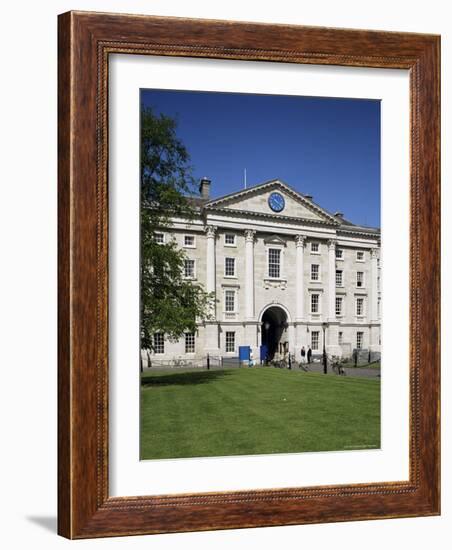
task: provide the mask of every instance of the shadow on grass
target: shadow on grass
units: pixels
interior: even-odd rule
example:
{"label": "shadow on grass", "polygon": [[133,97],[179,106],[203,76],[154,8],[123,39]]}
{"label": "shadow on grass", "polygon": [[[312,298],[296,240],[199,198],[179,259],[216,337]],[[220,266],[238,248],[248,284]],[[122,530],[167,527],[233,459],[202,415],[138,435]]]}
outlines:
{"label": "shadow on grass", "polygon": [[167,386],[180,385],[193,385],[210,383],[229,375],[230,373],[223,371],[203,371],[201,372],[188,372],[173,374],[155,375],[141,379],[141,387]]}

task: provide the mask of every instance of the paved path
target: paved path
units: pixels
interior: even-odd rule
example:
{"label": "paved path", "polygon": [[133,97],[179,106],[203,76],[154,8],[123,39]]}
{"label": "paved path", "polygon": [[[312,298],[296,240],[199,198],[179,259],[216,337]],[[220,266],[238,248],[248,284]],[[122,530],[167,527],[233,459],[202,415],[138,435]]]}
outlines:
{"label": "paved path", "polygon": [[[344,367],[347,376],[354,377],[358,377],[380,379],[380,368],[374,367]],[[323,363],[312,363],[307,366],[309,372],[323,373]],[[333,371],[331,366],[329,364],[327,374],[337,376]]]}

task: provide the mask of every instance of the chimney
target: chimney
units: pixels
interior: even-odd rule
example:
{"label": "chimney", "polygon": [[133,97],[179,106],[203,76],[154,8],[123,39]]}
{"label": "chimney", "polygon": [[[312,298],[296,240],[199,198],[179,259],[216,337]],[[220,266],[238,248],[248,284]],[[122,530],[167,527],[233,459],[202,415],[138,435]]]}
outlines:
{"label": "chimney", "polygon": [[204,199],[208,200],[210,197],[210,192],[211,180],[206,177],[203,177],[200,181],[199,190],[202,199]]}

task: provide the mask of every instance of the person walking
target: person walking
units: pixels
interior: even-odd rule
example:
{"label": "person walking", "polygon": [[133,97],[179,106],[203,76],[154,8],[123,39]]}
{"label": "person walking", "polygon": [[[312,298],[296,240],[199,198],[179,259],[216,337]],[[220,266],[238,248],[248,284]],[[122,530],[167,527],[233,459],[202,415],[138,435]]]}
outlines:
{"label": "person walking", "polygon": [[312,355],[312,351],[310,346],[308,346],[307,357],[307,361],[309,365],[311,363]]}
{"label": "person walking", "polygon": [[301,349],[301,363],[305,364],[304,363],[306,362],[306,351],[304,345]]}

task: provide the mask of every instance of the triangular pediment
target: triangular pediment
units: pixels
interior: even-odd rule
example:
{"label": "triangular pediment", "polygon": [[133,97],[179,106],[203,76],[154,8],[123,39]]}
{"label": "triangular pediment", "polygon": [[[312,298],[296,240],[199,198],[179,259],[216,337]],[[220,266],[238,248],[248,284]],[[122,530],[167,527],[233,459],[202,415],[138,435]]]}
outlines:
{"label": "triangular pediment", "polygon": [[264,243],[269,245],[273,245],[286,246],[286,241],[277,235],[272,235],[264,239]]}
{"label": "triangular pediment", "polygon": [[[314,222],[332,223],[337,224],[337,219],[329,213],[314,203],[310,197],[304,195],[293,189],[285,183],[279,180],[272,180],[217,199],[209,201],[204,207],[208,210],[212,210],[221,209],[222,211],[229,210],[233,213],[236,211],[240,212],[274,216],[279,217],[297,218]],[[272,202],[276,197],[276,205]]]}

